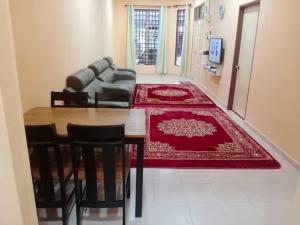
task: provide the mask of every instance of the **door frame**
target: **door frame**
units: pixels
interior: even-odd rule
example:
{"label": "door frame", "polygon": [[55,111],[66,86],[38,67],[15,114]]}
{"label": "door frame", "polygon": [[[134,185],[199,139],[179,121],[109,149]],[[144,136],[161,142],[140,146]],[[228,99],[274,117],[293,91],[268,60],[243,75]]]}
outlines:
{"label": "door frame", "polygon": [[[243,24],[244,16],[244,12],[246,8],[252,6],[256,5],[260,5],[260,0],[254,0],[254,1],[241,5],[240,4],[239,10],[238,23],[237,28],[236,41],[235,46],[233,63],[232,68],[232,72],[230,85],[228,102],[227,107],[228,110],[230,110],[234,111],[233,108],[234,97],[236,81],[237,77],[237,72],[236,65],[238,65],[239,57],[240,53],[241,41]],[[241,117],[240,115],[236,113],[237,115]],[[247,104],[246,107],[247,109]]]}

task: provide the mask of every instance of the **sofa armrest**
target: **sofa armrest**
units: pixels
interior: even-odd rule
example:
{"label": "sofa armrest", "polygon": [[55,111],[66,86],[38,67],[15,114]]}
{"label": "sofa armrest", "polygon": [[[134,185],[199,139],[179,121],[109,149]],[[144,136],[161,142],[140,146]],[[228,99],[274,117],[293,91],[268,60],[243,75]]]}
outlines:
{"label": "sofa armrest", "polygon": [[126,72],[127,71],[120,72],[122,71],[117,71],[119,72],[114,72],[114,81],[119,80],[136,80],[136,76],[134,74]]}
{"label": "sofa armrest", "polygon": [[119,72],[123,71],[132,72],[130,73],[136,74],[136,71],[128,68],[118,68],[118,71],[121,71]]}

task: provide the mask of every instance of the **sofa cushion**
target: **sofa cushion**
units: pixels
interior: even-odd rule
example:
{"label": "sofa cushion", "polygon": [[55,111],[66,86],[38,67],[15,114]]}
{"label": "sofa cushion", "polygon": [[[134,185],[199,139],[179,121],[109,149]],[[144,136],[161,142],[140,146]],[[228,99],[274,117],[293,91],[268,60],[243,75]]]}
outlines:
{"label": "sofa cushion", "polygon": [[100,74],[97,78],[104,82],[109,83],[113,83],[114,81],[114,70],[110,69],[112,68],[108,68]]}
{"label": "sofa cushion", "polygon": [[81,91],[89,93],[88,94],[89,98],[94,99],[95,97],[95,93],[98,92],[102,93],[103,92],[102,83],[102,82],[96,79],[92,82]]}
{"label": "sofa cushion", "polygon": [[94,80],[95,80],[95,76],[94,72],[90,69],[89,68],[85,68],[75,73],[67,78],[67,86],[68,86],[76,90],[77,91],[81,91],[90,83]]}
{"label": "sofa cushion", "polygon": [[105,60],[101,59],[103,60],[99,60],[95,62],[88,66],[88,68],[92,69],[96,75],[97,76],[107,69],[109,67],[109,63]]}

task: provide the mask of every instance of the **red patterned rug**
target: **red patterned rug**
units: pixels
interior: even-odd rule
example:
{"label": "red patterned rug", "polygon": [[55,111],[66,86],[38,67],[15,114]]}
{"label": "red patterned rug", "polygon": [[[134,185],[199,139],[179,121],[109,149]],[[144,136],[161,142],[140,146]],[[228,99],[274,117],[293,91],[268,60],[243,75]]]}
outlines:
{"label": "red patterned rug", "polygon": [[133,101],[132,106],[133,108],[140,107],[173,107],[206,107],[215,106],[215,104],[196,86],[192,84],[137,84],[135,89]]}
{"label": "red patterned rug", "polygon": [[[205,108],[197,109],[193,108],[187,109],[174,109],[152,108],[147,110],[147,137],[145,141],[145,156],[144,167],[169,167],[178,168],[182,167],[207,168],[280,168],[280,164],[261,146],[225,114],[221,109],[215,108]],[[135,164],[136,152],[134,150],[133,155],[133,167]]]}

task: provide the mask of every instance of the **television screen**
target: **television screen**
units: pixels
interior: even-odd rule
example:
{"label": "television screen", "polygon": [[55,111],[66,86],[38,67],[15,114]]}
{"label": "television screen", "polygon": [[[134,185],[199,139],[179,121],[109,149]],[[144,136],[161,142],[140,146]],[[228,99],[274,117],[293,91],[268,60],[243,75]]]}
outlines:
{"label": "television screen", "polygon": [[213,63],[220,64],[222,63],[222,51],[223,39],[221,38],[210,38],[209,45],[209,53],[208,60]]}

